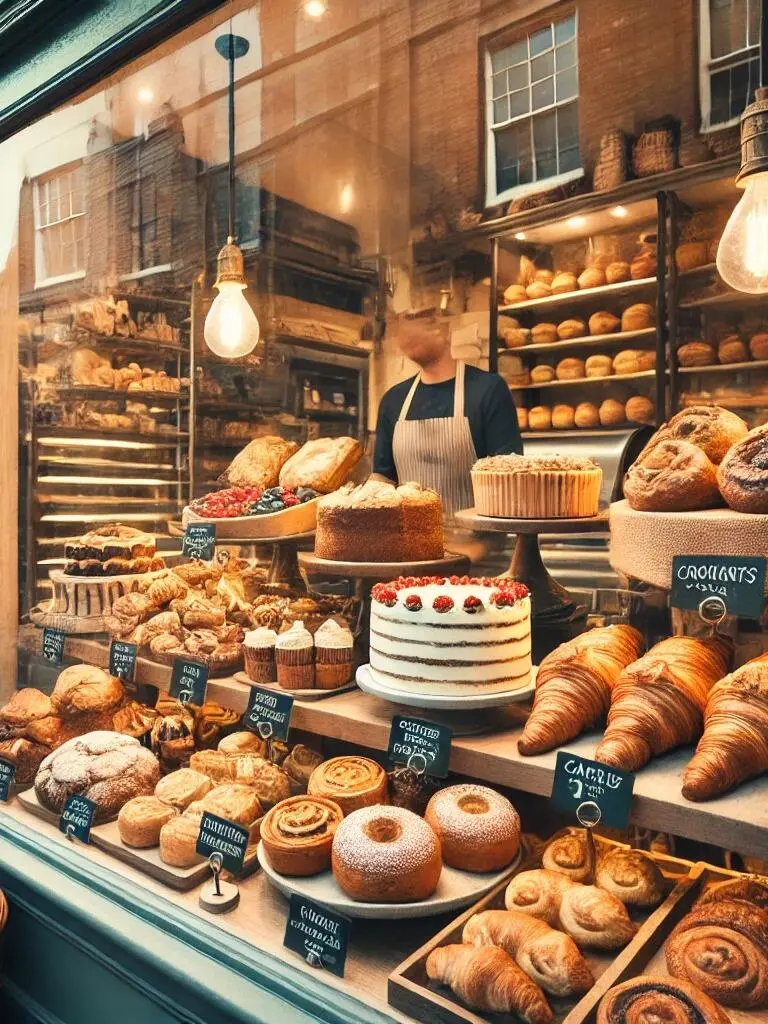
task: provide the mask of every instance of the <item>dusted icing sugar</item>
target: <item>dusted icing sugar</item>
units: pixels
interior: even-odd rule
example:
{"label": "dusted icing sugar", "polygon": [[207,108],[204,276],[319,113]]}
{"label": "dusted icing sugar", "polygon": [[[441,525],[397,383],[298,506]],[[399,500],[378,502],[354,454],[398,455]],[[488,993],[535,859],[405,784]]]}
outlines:
{"label": "dusted icing sugar", "polygon": [[333,854],[347,870],[363,872],[370,876],[397,877],[413,871],[430,862],[439,848],[439,842],[431,827],[415,813],[403,808],[377,805],[356,810],[344,818],[335,833],[333,843]]}
{"label": "dusted icing sugar", "polygon": [[508,799],[490,788],[472,784],[459,784],[441,790],[431,798],[427,811],[432,814],[447,838],[474,846],[507,840],[520,836],[520,821],[518,813]]}

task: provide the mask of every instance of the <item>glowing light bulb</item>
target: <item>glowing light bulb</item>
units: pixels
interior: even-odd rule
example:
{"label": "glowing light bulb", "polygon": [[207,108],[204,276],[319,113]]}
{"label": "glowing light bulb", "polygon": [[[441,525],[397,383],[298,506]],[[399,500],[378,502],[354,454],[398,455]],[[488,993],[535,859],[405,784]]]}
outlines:
{"label": "glowing light bulb", "polygon": [[327,4],[322,0],[305,0],[304,9],[306,14],[313,18],[320,18],[327,12]]}
{"label": "glowing light bulb", "polygon": [[768,171],[752,174],[744,179],[745,189],[744,194],[731,214],[718,246],[716,262],[718,271],[725,282],[738,291],[759,294],[768,292]]}
{"label": "glowing light bulb", "polygon": [[244,283],[232,281],[222,281],[216,285],[219,291],[207,315],[204,327],[204,336],[206,344],[217,355],[224,358],[235,358],[247,355],[255,348],[260,336],[260,329],[257,317],[243,294],[246,287]]}

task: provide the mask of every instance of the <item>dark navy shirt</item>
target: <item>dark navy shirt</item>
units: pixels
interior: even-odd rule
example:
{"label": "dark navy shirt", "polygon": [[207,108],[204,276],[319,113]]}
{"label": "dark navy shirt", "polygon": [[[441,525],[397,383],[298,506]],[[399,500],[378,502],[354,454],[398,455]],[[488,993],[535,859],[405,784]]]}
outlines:
{"label": "dark navy shirt", "polygon": [[[479,458],[497,454],[522,453],[522,444],[515,407],[508,387],[500,376],[467,365],[465,373],[465,415],[468,419],[476,453]],[[398,483],[392,447],[394,429],[414,378],[410,378],[389,389],[381,400],[378,415],[373,471]],[[455,378],[436,384],[419,383],[406,418],[410,420],[453,417],[454,406]]]}

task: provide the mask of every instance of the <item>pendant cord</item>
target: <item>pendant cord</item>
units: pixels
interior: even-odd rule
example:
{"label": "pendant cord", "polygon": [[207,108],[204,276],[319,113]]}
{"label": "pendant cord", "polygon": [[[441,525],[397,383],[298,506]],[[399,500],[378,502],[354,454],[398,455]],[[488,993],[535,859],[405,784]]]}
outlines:
{"label": "pendant cord", "polygon": [[230,35],[229,52],[229,88],[228,92],[229,114],[228,138],[229,146],[228,189],[228,233],[230,240],[235,240],[235,72],[235,53],[234,38]]}

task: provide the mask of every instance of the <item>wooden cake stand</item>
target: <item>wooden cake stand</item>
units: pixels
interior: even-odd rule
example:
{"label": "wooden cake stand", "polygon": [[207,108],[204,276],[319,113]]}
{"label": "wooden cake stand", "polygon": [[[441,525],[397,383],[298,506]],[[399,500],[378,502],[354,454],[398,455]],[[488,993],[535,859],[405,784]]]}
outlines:
{"label": "wooden cake stand", "polygon": [[461,526],[478,533],[500,533],[517,536],[508,576],[528,586],[531,596],[534,664],[539,664],[543,657],[566,640],[583,631],[585,627],[586,608],[577,604],[569,592],[550,575],[542,561],[539,543],[539,534],[569,535],[591,533],[608,533],[608,515],[580,518],[527,519],[508,519],[478,515],[473,508],[456,513],[456,520]]}
{"label": "wooden cake stand", "polygon": [[168,570],[162,569],[151,572],[109,576],[70,576],[57,569],[48,572],[53,588],[53,598],[48,602],[37,606],[30,611],[30,619],[36,626],[56,628],[68,633],[98,633],[108,631],[107,621],[111,615],[113,603],[119,598],[144,588],[153,580],[165,574]]}

